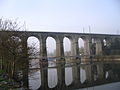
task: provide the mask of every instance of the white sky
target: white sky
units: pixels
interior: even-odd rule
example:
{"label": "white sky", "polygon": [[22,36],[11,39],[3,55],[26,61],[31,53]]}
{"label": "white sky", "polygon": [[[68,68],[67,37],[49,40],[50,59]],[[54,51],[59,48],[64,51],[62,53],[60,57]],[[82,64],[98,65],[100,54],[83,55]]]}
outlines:
{"label": "white sky", "polygon": [[0,0],[0,17],[2,17],[10,19],[14,19],[18,18],[19,21],[24,22],[25,20],[26,24],[26,28],[27,26],[28,30],[43,31],[47,31],[66,32],[83,32],[83,27],[85,28],[85,32],[86,32],[90,31],[88,29],[89,24],[91,27],[91,32],[94,33],[109,33],[116,34],[117,31],[120,30],[120,1],[118,0]]}
{"label": "white sky", "polygon": [[[44,31],[63,32],[77,32],[82,33],[83,31],[83,26],[84,28],[84,32],[87,33],[89,32],[89,28],[87,27],[91,26],[91,33],[104,33],[115,34],[120,32],[120,0],[0,0],[0,16],[1,18],[14,19],[18,18],[18,20],[22,23],[26,22],[26,26],[29,31]],[[48,45],[46,47],[53,48],[52,44]],[[66,45],[68,48],[69,50],[68,42]]]}

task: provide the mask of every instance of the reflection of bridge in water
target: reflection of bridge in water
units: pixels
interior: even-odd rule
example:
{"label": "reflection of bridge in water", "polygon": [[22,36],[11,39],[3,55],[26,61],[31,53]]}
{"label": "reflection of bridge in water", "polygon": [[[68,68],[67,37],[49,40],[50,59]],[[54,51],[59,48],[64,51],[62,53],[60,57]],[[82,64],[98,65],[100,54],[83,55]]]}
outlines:
{"label": "reflection of bridge in water", "polygon": [[[89,87],[103,84],[107,83],[116,82],[120,81],[120,62],[112,62],[108,61],[110,62],[97,62],[89,63],[89,62],[82,64],[78,63],[74,63],[76,62],[69,64],[71,65],[66,65],[63,63],[57,63],[52,67],[47,67],[46,65],[42,64],[41,65],[39,69],[41,73],[41,81],[40,81],[41,83],[40,88],[37,90],[72,90],[76,89]],[[56,69],[57,71],[57,85],[56,85],[52,88],[50,88],[48,84],[49,84],[48,79],[48,69]],[[66,85],[65,76],[65,69],[69,67],[73,68],[72,69],[72,83],[70,85]],[[81,71],[82,68],[85,72],[85,74],[84,75],[85,79],[83,82],[82,79],[84,78],[80,77],[84,74]],[[67,75],[69,75],[68,73]]]}

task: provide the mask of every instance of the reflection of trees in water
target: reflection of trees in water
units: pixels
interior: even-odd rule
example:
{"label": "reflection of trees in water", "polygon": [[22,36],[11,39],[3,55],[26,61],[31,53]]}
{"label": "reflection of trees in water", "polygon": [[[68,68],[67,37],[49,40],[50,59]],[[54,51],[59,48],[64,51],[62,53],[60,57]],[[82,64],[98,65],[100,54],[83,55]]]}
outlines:
{"label": "reflection of trees in water", "polygon": [[108,77],[106,78],[110,79],[114,79],[112,80],[116,79],[120,79],[120,63],[114,63],[110,64],[105,64],[104,67],[105,71],[107,71],[108,75]]}

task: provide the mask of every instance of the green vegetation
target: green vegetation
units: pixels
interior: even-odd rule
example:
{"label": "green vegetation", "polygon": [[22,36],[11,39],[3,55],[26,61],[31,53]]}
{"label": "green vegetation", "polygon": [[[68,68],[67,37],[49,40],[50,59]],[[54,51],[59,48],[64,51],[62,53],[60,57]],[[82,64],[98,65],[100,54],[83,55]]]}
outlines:
{"label": "green vegetation", "polygon": [[20,87],[20,84],[16,82],[12,79],[8,79],[8,75],[6,74],[4,70],[0,70],[0,90],[15,90],[15,89]]}
{"label": "green vegetation", "polygon": [[109,46],[105,46],[104,49],[104,54],[107,55],[120,55],[120,40],[117,38],[115,38],[111,43]]}
{"label": "green vegetation", "polygon": [[115,54],[120,55],[120,40],[118,38],[114,38],[116,39],[111,43],[111,48],[110,46],[112,56],[113,55],[117,55]]}

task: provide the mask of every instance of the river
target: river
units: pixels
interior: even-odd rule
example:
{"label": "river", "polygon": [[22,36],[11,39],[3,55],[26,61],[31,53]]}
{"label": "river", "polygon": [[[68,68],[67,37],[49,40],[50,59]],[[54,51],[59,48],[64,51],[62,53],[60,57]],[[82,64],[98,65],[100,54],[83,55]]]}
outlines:
{"label": "river", "polygon": [[[118,68],[114,68],[114,65],[110,63],[104,64],[105,69],[106,67],[104,78],[106,79],[104,79],[106,83],[105,83],[102,85],[100,85],[97,80],[97,78],[98,80],[100,75],[104,76],[101,74],[99,74],[103,72],[103,63],[102,64],[94,63],[96,64],[92,64],[92,68],[90,68],[91,66],[91,64],[78,64],[74,66],[74,64],[66,65],[64,66],[65,72],[65,76],[62,77],[65,77],[65,84],[66,86],[70,86],[75,79],[74,76],[75,75],[77,74],[73,74],[73,69],[75,72],[76,68],[79,69],[80,73],[76,75],[79,75],[81,84],[83,84],[87,81],[94,79],[94,83],[95,82],[91,87],[86,88],[85,85],[81,88],[83,89],[78,89],[78,86],[77,88],[73,88],[75,86],[71,87],[74,89],[71,90],[119,90],[120,86],[120,82],[114,78],[116,77],[117,78],[119,77],[119,73],[113,72],[113,70],[117,69],[119,70],[118,63],[117,66]],[[52,88],[56,87],[58,82],[59,82],[58,79],[57,70],[58,70],[56,66],[58,66],[54,63],[56,62],[49,61],[48,68],[47,67],[48,81],[45,83],[48,83],[48,87],[51,88]],[[29,75],[29,86],[31,90],[37,90],[41,85],[41,71],[37,69],[33,69],[35,70],[30,70],[32,71]],[[35,64],[31,67],[34,68],[39,67],[39,65],[34,63]],[[87,77],[89,77],[89,73],[90,74],[94,77],[92,79]],[[93,72],[91,73],[88,72],[93,68]],[[95,86],[96,81],[98,84],[96,85]],[[113,80],[113,82],[114,83],[110,83],[112,82],[111,80]],[[86,85],[90,86],[89,84]],[[96,70],[99,69],[99,71]],[[115,77],[114,77],[114,73],[115,75]],[[101,66],[102,68],[100,68]],[[113,79],[115,79],[114,81]],[[33,65],[33,62],[32,63]]]}

